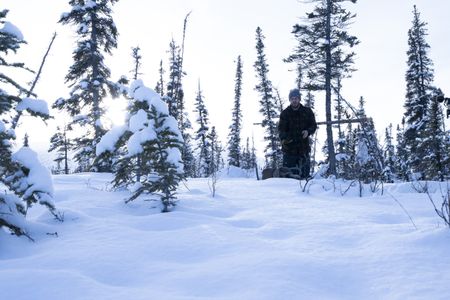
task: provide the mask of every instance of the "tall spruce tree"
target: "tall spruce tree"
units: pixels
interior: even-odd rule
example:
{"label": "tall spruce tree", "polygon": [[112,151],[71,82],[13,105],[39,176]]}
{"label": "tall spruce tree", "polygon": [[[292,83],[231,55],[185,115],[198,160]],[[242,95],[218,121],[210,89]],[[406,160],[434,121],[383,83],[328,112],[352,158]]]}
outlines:
{"label": "tall spruce tree", "polygon": [[327,124],[326,128],[327,136],[327,150],[329,165],[329,173],[336,175],[336,167],[335,152],[331,119],[332,121],[332,92],[336,87],[336,80],[339,78],[349,77],[353,70],[352,66],[355,53],[353,52],[346,53],[344,50],[354,46],[359,43],[356,37],[348,34],[347,29],[355,15],[347,11],[343,6],[343,2],[349,1],[356,2],[356,0],[312,0],[316,5],[313,11],[307,14],[306,24],[302,25],[296,24],[293,29],[293,33],[298,41],[298,45],[291,56],[285,60],[288,62],[296,62],[301,73],[306,75],[308,80],[306,80],[302,88],[308,90],[325,90],[325,112]]}
{"label": "tall spruce tree", "polygon": [[404,139],[408,153],[407,166],[414,173],[419,173],[423,175],[425,170],[421,169],[421,159],[427,154],[420,151],[420,145],[423,141],[427,118],[427,109],[434,91],[433,83],[434,77],[433,64],[428,55],[430,47],[425,39],[427,35],[426,23],[421,20],[420,14],[414,5],[412,26],[408,31],[408,41],[406,83],[406,98],[404,106],[405,110],[404,117],[406,122],[405,135]]}
{"label": "tall spruce tree", "polygon": [[276,168],[280,166],[281,162],[281,147],[278,135],[277,125],[278,111],[275,98],[273,94],[273,87],[268,75],[269,71],[269,67],[264,50],[265,49],[264,40],[265,38],[260,27],[257,27],[256,32],[256,42],[257,58],[254,65],[259,82],[254,89],[260,94],[260,111],[263,115],[262,126],[265,130],[264,140],[268,143],[267,144],[264,150],[266,163],[268,167]]}
{"label": "tall spruce tree", "polygon": [[229,128],[230,130],[228,144],[228,164],[231,166],[241,167],[241,139],[242,115],[241,105],[242,83],[242,66],[241,56],[239,55],[237,59],[236,73],[235,78],[235,90],[234,107],[232,111],[232,123]]}
{"label": "tall spruce tree", "polygon": [[197,141],[197,149],[198,153],[197,160],[197,176],[202,177],[208,177],[211,173],[211,156],[209,134],[209,119],[208,112],[205,105],[199,81],[197,95],[195,101],[195,111],[198,114],[197,119],[198,128],[196,132],[195,140]]}
{"label": "tall spruce tree", "polygon": [[78,170],[84,171],[88,168],[93,171],[111,171],[111,160],[98,160],[94,162],[96,146],[106,131],[101,120],[105,113],[104,100],[109,92],[114,98],[117,94],[120,86],[109,80],[111,73],[109,69],[105,64],[105,54],[110,54],[113,49],[117,47],[117,29],[111,16],[112,11],[111,7],[119,0],[101,0],[97,1],[73,0],[68,2],[72,7],[71,11],[63,14],[58,22],[64,25],[72,25],[77,26],[77,47],[72,54],[74,62],[65,78],[66,83],[68,83],[72,89],[69,97],[65,99],[61,98],[54,103],[53,107],[62,110],[66,110],[73,118],[71,128],[75,125],[79,125],[84,131],[83,135],[74,139],[76,153],[74,158],[79,164]]}
{"label": "tall spruce tree", "polygon": [[50,173],[39,161],[36,153],[28,147],[24,146],[13,154],[12,149],[13,143],[16,137],[13,124],[14,119],[25,110],[32,115],[44,118],[49,118],[47,105],[44,101],[26,97],[31,93],[13,78],[22,71],[29,70],[22,62],[11,62],[8,55],[17,52],[21,45],[26,43],[20,30],[13,24],[5,20],[9,10],[0,10],[0,66],[2,70],[0,74],[0,184],[2,188],[0,195],[0,230],[4,229],[18,236],[23,235],[31,238],[25,227],[26,224],[24,220],[29,207],[36,203],[46,206],[52,214],[56,216],[55,207],[52,200],[53,196],[53,187]]}

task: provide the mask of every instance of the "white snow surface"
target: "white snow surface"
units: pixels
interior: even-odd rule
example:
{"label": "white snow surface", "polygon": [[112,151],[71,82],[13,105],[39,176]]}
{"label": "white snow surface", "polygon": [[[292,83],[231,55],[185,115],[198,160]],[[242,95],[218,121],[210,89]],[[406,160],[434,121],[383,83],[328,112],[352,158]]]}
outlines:
{"label": "white snow surface", "polygon": [[[207,179],[190,179],[179,187],[178,204],[171,213],[160,213],[157,203],[149,202],[150,196],[145,196],[127,204],[123,203],[130,193],[110,190],[111,174],[86,173],[74,175],[58,175],[54,177],[56,206],[64,215],[65,222],[58,224],[44,207],[34,206],[27,217],[33,224],[30,234],[36,241],[10,236],[0,229],[0,299],[26,300],[31,299],[237,299],[249,300],[284,299],[448,299],[448,283],[450,279],[450,230],[441,223],[425,194],[417,193],[410,183],[385,185],[384,195],[367,193],[358,198],[358,186],[352,187],[343,197],[341,193],[351,184],[343,181],[314,180],[305,193],[297,180],[271,178],[263,181],[238,176],[238,170],[233,169],[229,178],[222,172],[216,187],[216,197],[212,197]],[[406,214],[390,195],[402,204],[416,224],[416,229]],[[436,199],[440,197],[436,182],[429,187]]]}
{"label": "white snow surface", "polygon": [[4,27],[0,28],[0,31],[14,36],[19,40],[24,40],[24,37],[22,33],[18,27],[13,24],[9,22],[4,22],[3,26]]}

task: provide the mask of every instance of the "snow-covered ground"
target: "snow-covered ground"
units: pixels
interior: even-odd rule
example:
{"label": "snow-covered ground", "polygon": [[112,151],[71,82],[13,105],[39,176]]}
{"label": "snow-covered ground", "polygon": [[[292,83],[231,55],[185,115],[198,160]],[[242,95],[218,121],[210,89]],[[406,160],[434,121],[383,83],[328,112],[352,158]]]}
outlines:
{"label": "snow-covered ground", "polygon": [[[112,192],[109,183],[111,174],[55,175],[55,204],[64,215],[65,222],[58,224],[44,208],[34,207],[27,218],[34,223],[31,234],[36,241],[10,236],[0,230],[0,299],[246,299],[449,299],[450,263],[450,230],[443,225],[425,194],[417,193],[409,183],[384,186],[384,195],[365,192],[364,197],[358,197],[358,187],[353,187],[342,196],[350,183],[315,180],[304,194],[298,181],[291,179],[272,179],[261,181],[249,178],[223,177],[217,182],[217,195],[212,198],[207,179],[191,179],[180,186],[178,206],[172,213],[161,214],[157,204],[146,197],[124,205],[128,192]],[[435,183],[431,187],[437,200],[440,195]],[[393,197],[404,206],[412,220],[408,216]]]}

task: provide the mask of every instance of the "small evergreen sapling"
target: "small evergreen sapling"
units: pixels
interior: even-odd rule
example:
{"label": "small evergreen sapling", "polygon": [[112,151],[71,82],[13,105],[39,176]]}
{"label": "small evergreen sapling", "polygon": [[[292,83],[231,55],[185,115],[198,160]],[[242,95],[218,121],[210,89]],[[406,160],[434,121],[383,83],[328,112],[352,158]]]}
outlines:
{"label": "small evergreen sapling", "polygon": [[200,86],[200,82],[198,88],[197,96],[195,100],[195,110],[198,114],[197,119],[198,129],[197,129],[195,138],[197,142],[198,159],[197,160],[197,176],[202,177],[207,177],[211,175],[211,148],[209,136],[209,121],[208,112],[205,105],[204,100]]}
{"label": "small evergreen sapling", "polygon": [[[158,94],[144,85],[141,80],[135,80],[129,90],[130,103],[128,108],[129,112],[125,125],[112,128],[102,139],[96,149],[98,155],[108,152],[113,152],[124,148],[125,155],[117,161],[115,168],[115,176],[113,183],[115,187],[129,187],[132,193],[127,202],[133,201],[143,194],[150,194],[159,198],[163,206],[162,211],[167,212],[176,204],[176,190],[180,181],[184,179],[183,166],[181,158],[181,151],[183,142],[176,119],[169,115],[167,104],[163,102]],[[140,165],[133,163],[139,155]],[[137,181],[136,175],[139,171],[141,181]]]}
{"label": "small evergreen sapling", "polygon": [[[71,141],[67,136],[67,127],[66,124],[63,128],[57,127],[57,132],[51,137],[50,142],[50,146],[48,152],[56,151],[56,157],[54,160],[57,164],[56,170],[58,173],[62,171],[65,174],[69,174],[69,165],[68,167],[69,159],[68,154],[73,145]],[[64,168],[61,167],[61,164],[63,164]]]}

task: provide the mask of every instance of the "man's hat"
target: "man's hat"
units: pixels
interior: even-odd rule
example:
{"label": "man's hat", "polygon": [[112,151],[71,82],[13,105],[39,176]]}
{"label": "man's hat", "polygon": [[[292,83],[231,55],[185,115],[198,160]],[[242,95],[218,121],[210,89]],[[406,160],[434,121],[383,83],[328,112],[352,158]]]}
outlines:
{"label": "man's hat", "polygon": [[300,98],[300,93],[299,89],[295,88],[295,89],[290,90],[289,95],[289,99],[294,98],[292,97],[296,97]]}

